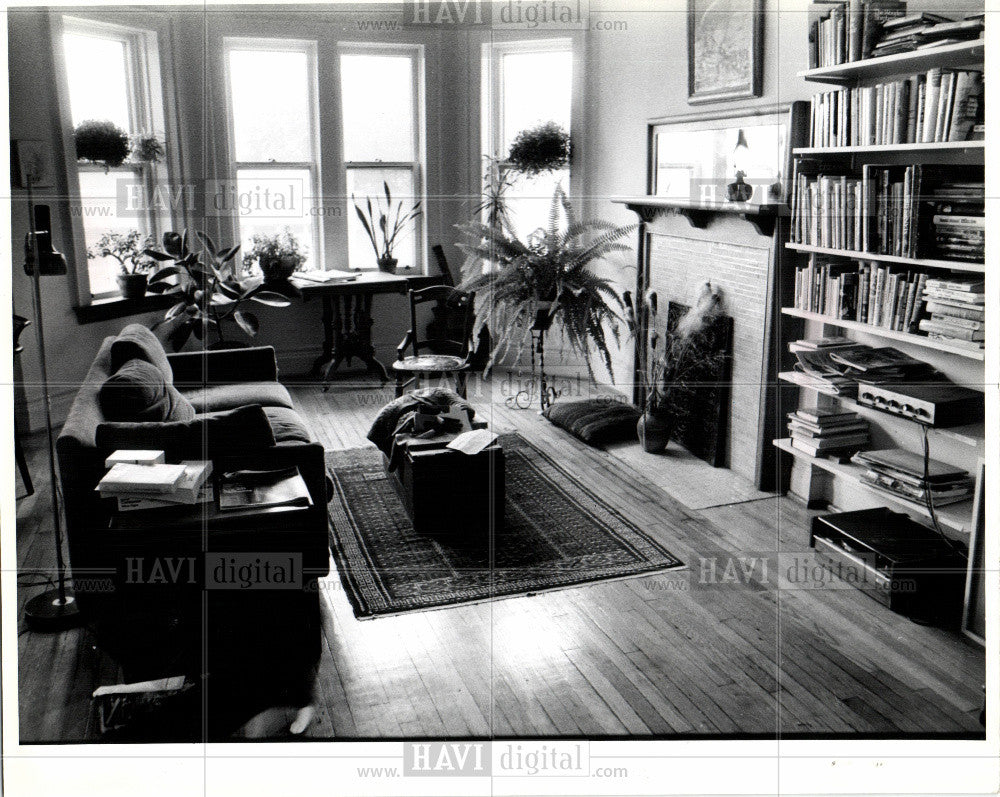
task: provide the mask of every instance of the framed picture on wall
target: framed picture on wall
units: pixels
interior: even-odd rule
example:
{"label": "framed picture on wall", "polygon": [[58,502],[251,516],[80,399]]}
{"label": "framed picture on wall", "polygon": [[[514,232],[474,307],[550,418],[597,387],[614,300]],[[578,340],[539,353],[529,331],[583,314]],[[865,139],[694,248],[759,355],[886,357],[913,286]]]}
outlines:
{"label": "framed picture on wall", "polygon": [[688,77],[689,103],[697,104],[735,100],[762,96],[763,50],[763,0],[688,0]]}
{"label": "framed picture on wall", "polygon": [[24,189],[29,187],[29,179],[31,188],[50,188],[54,186],[53,163],[50,152],[43,141],[25,139],[11,140],[11,159],[12,183],[14,187]]}

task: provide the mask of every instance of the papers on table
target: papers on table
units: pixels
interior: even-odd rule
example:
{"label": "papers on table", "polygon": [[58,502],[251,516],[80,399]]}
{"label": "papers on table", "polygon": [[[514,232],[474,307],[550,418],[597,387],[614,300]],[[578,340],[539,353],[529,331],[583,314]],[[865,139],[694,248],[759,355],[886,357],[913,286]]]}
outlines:
{"label": "papers on table", "polygon": [[468,455],[474,455],[484,450],[494,443],[498,438],[496,434],[486,429],[478,429],[465,432],[459,435],[447,445],[447,448],[458,451]]}

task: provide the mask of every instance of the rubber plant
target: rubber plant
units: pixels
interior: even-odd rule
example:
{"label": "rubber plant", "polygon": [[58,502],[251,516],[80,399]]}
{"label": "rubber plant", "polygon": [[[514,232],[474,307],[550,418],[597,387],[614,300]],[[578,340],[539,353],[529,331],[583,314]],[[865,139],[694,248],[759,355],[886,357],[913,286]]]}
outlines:
{"label": "rubber plant", "polygon": [[[494,225],[471,221],[459,226],[469,241],[458,245],[469,256],[463,267],[463,290],[476,291],[476,324],[474,338],[486,322],[494,333],[494,343],[486,369],[512,351],[519,357],[530,340],[532,327],[557,323],[570,348],[582,357],[592,378],[592,348],[596,350],[613,379],[608,331],[616,344],[620,342],[620,323],[628,323],[626,304],[611,280],[594,272],[593,267],[611,254],[632,251],[622,240],[638,229],[636,224],[621,226],[602,220],[579,221],[563,189],[557,186],[552,198],[547,229],[538,229],[522,242],[505,219]],[[560,224],[560,216],[565,216],[565,225]]]}
{"label": "rubber plant", "polygon": [[227,340],[224,331],[229,321],[251,338],[258,333],[260,325],[258,316],[241,306],[248,302],[274,307],[287,307],[291,301],[281,294],[264,289],[260,281],[241,279],[234,258],[240,248],[240,244],[219,249],[209,236],[201,232],[194,233],[204,249],[199,253],[190,250],[187,230],[182,235],[172,231],[163,235],[163,250],[146,249],[146,254],[158,262],[168,263],[150,277],[148,290],[155,293],[176,294],[179,301],[168,309],[163,319],[154,325],[154,329],[165,323],[176,322],[167,337],[175,351],[180,350],[192,335],[199,340],[206,340],[212,331],[217,338],[214,348],[222,348],[236,342]]}

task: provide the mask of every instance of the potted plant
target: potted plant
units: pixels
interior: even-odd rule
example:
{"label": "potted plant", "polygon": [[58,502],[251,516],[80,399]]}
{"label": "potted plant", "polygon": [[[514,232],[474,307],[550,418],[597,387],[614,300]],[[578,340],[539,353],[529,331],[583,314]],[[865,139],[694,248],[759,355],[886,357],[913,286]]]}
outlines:
{"label": "potted plant", "polygon": [[117,281],[123,297],[127,299],[140,299],[145,295],[147,288],[147,273],[155,262],[144,252],[151,240],[142,240],[139,230],[132,229],[125,233],[109,232],[102,234],[95,245],[87,248],[87,259],[111,257],[118,262],[120,269]]}
{"label": "potted plant", "polygon": [[571,136],[553,120],[518,133],[511,145],[506,163],[516,170],[530,176],[562,168],[569,164],[572,153]]}
{"label": "potted plant", "polygon": [[106,172],[111,168],[119,167],[125,162],[132,150],[128,134],[112,122],[107,120],[88,120],[75,127],[74,136],[77,158],[103,164]]}
{"label": "potted plant", "polygon": [[[476,334],[488,320],[495,337],[486,370],[513,348],[519,356],[530,337],[532,328],[542,329],[557,321],[572,350],[583,358],[592,377],[591,348],[596,349],[613,378],[606,329],[619,342],[619,322],[624,320],[625,307],[621,296],[609,279],[594,273],[592,266],[614,252],[629,252],[631,247],[619,242],[634,231],[638,225],[619,226],[605,221],[577,221],[572,206],[561,187],[557,187],[552,200],[548,228],[534,231],[525,242],[518,239],[507,222],[492,225],[474,221],[459,225],[470,241],[458,245],[469,256],[463,268],[463,289],[477,292]],[[565,226],[560,226],[560,210],[565,217]]]}
{"label": "potted plant", "polygon": [[721,292],[709,283],[704,283],[695,303],[677,322],[672,330],[665,330],[662,351],[659,347],[661,336],[657,330],[657,294],[651,291],[646,294],[643,310],[646,321],[646,343],[644,361],[640,365],[643,411],[637,425],[637,433],[644,450],[650,453],[660,453],[666,448],[673,432],[674,420],[670,412],[671,396],[676,392],[689,390],[701,376],[719,366],[726,356],[725,352],[715,351],[708,345],[706,334],[713,321],[720,315],[722,308]]}
{"label": "potted plant", "polygon": [[154,134],[143,134],[135,137],[132,143],[132,153],[135,159],[141,162],[152,163],[157,163],[165,156],[165,147]]}
{"label": "potted plant", "polygon": [[371,197],[366,197],[364,209],[360,206],[352,193],[355,210],[367,234],[375,252],[379,270],[394,272],[398,261],[393,255],[393,249],[399,237],[406,229],[421,213],[419,200],[405,214],[402,200],[394,207],[387,181],[383,181],[386,208],[383,211],[381,197],[376,197],[374,207]]}
{"label": "potted plant", "polygon": [[189,238],[186,230],[183,235],[173,232],[164,233],[162,250],[147,249],[146,254],[156,261],[173,263],[161,268],[151,276],[149,290],[159,293],[177,294],[179,300],[153,328],[168,322],[177,322],[168,337],[175,351],[181,350],[192,334],[199,340],[205,340],[213,328],[217,339],[209,348],[229,348],[246,345],[239,341],[225,339],[225,324],[230,321],[251,338],[259,332],[259,320],[255,314],[241,307],[247,300],[276,308],[290,305],[289,299],[278,293],[266,290],[260,281],[241,279],[233,262],[240,245],[219,249],[208,235],[195,232],[203,248],[202,254],[189,250]]}
{"label": "potted plant", "polygon": [[265,283],[285,283],[306,259],[296,238],[286,226],[283,232],[274,235],[254,234],[251,239],[252,243],[251,250],[243,255],[243,264],[246,271],[250,273],[255,265],[260,269]]}

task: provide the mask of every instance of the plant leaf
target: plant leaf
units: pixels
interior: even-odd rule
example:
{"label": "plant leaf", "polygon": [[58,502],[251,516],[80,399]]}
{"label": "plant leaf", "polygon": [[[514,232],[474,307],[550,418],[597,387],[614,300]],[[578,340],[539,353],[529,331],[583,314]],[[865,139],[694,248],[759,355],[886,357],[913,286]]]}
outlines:
{"label": "plant leaf", "polygon": [[273,291],[268,291],[251,292],[248,296],[251,300],[272,307],[285,307],[291,304],[290,300],[286,297]]}
{"label": "plant leaf", "polygon": [[248,311],[236,310],[232,316],[235,321],[248,336],[255,337],[259,329],[259,321],[256,315]]}
{"label": "plant leaf", "polygon": [[218,253],[214,243],[208,235],[200,231],[196,231],[196,235],[213,259],[218,259]]}
{"label": "plant leaf", "polygon": [[176,266],[167,266],[158,271],[150,277],[149,282],[151,284],[158,282],[169,277],[177,275],[181,273],[181,269]]}

